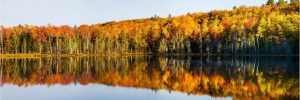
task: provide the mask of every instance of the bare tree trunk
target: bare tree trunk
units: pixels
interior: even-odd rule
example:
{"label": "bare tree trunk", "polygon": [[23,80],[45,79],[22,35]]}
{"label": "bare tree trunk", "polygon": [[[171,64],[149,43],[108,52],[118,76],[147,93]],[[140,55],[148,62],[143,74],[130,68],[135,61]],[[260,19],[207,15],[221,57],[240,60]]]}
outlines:
{"label": "bare tree trunk", "polygon": [[56,54],[58,54],[58,37],[56,35]]}
{"label": "bare tree trunk", "polygon": [[71,39],[68,39],[69,44],[68,42],[69,46],[69,54],[72,54],[73,50],[72,46],[71,45]]}
{"label": "bare tree trunk", "polygon": [[257,44],[257,54],[261,53],[260,52],[260,49],[259,40],[260,39],[256,38]]}
{"label": "bare tree trunk", "polygon": [[15,46],[15,54],[19,53],[17,52],[18,48],[17,44],[16,43]]}
{"label": "bare tree trunk", "polygon": [[88,37],[86,35],[86,45],[85,50],[86,48],[85,53],[89,53],[88,50],[89,52],[88,48],[89,49]]}
{"label": "bare tree trunk", "polygon": [[42,44],[40,40],[39,43],[39,53],[42,54]]}
{"label": "bare tree trunk", "polygon": [[[203,50],[202,52],[203,46],[202,36],[200,36],[200,52],[202,56],[203,54]],[[201,35],[201,34],[200,33],[200,35]]]}

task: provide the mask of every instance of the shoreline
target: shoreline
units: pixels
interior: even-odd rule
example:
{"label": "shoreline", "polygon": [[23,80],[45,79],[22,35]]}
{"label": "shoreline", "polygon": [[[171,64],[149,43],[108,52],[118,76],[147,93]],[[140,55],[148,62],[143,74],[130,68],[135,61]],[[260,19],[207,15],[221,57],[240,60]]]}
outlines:
{"label": "shoreline", "polygon": [[282,54],[278,54],[274,55],[268,54],[244,54],[246,55],[238,54],[234,55],[228,54],[204,54],[196,53],[178,54],[164,54],[146,53],[108,53],[90,54],[86,54],[80,53],[82,54],[44,54],[33,53],[29,54],[0,54],[0,58],[36,58],[53,57],[84,57],[101,56],[242,56],[246,57],[255,56],[298,56],[300,55],[292,54],[294,55]]}

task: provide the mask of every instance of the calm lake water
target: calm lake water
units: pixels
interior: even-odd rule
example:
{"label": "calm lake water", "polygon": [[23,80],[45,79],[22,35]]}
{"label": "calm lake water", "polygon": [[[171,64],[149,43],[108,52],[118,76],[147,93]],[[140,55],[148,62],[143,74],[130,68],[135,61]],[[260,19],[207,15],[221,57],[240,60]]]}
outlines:
{"label": "calm lake water", "polygon": [[105,56],[101,57],[63,57],[22,59],[18,58],[12,59],[0,59],[1,76],[1,100],[97,100],[101,99],[108,100],[118,100],[122,99],[131,100],[151,100],[155,99],[162,100],[187,100],[220,99],[299,99],[299,57],[273,56],[230,57],[204,56],[118,56],[108,57]]}

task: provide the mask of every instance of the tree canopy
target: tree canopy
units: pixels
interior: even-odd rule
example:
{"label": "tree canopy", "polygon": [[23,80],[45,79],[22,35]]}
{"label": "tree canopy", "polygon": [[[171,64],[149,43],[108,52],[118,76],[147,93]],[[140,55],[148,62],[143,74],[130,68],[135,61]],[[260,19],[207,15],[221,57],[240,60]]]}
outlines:
{"label": "tree canopy", "polygon": [[107,22],[107,23],[88,25],[81,25],[72,27],[67,25],[57,26],[49,25],[43,26],[21,25],[9,27],[1,26],[0,43],[0,51],[4,54],[32,53],[49,54],[70,54],[87,53],[91,54],[104,53],[155,53],[159,54],[166,53],[171,54],[188,53],[211,54],[299,54],[299,1],[291,0],[290,4],[285,4],[286,2],[281,0],[275,6],[272,0],[269,0],[267,4],[259,7],[253,6],[248,7],[242,6],[236,8],[232,10],[217,10],[206,13],[189,13],[186,15],[163,18],[156,16],[150,18]]}

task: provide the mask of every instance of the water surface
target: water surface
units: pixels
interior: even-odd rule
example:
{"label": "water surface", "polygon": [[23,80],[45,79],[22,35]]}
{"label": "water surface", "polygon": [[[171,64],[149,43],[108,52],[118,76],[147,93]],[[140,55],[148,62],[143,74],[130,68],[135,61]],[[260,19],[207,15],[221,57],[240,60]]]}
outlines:
{"label": "water surface", "polygon": [[89,99],[94,100],[98,99],[113,100],[126,99],[141,100],[164,99],[178,100],[187,99],[185,100],[214,99],[243,99],[247,98],[252,99],[299,99],[299,67],[298,57],[276,56],[252,56],[248,57],[210,56],[211,57],[203,56],[114,56],[112,57],[63,57],[20,59],[22,58],[8,59],[1,59],[0,63],[1,67],[1,100],[59,100],[72,99],[76,100]]}

